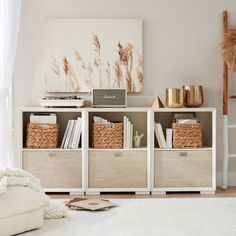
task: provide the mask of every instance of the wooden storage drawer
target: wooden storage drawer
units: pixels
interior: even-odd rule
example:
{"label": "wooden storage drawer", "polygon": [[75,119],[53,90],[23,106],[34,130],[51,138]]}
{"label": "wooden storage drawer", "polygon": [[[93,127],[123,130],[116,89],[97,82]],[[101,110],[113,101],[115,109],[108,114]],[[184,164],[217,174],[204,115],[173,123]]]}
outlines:
{"label": "wooden storage drawer", "polygon": [[155,170],[154,179],[155,177],[154,184],[156,188],[160,187],[164,187],[168,188],[173,187],[212,187],[212,164],[211,160],[212,156],[212,152],[203,150],[195,151],[163,151],[159,151],[155,151],[155,155],[154,166]]}
{"label": "wooden storage drawer", "polygon": [[113,150],[109,151],[89,151],[89,188],[143,188],[147,187],[147,151],[117,151]]}
{"label": "wooden storage drawer", "polygon": [[23,169],[31,173],[35,176],[40,179],[41,183],[44,188],[82,188],[82,170],[81,151],[49,151],[39,150],[41,151],[35,150],[24,150],[23,153]]}

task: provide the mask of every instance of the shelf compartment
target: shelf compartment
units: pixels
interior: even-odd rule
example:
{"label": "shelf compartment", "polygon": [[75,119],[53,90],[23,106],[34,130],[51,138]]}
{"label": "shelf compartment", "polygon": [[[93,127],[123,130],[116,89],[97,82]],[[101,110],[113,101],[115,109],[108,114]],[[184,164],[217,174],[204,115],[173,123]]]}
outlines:
{"label": "shelf compartment", "polygon": [[162,188],[199,187],[211,187],[212,185],[212,151],[208,150],[185,150],[163,151],[159,150],[155,151],[154,162],[154,188]]}
{"label": "shelf compartment", "polygon": [[[23,112],[22,114],[23,128],[22,137],[23,143],[22,143],[24,150],[26,146],[27,129],[27,125],[30,121],[30,116],[32,113],[39,114],[49,114],[51,113],[56,114],[57,118],[57,123],[60,125],[59,130],[59,147],[60,147],[66,128],[67,124],[70,119],[74,119],[75,121],[78,117],[82,117],[82,113],[80,111],[76,112],[69,111],[67,112],[60,112],[56,109],[57,112],[54,112],[54,110],[47,110],[46,108],[46,111],[36,110],[32,110],[31,112]],[[81,136],[81,140],[82,140],[82,134]],[[80,147],[81,145],[81,141],[80,142]]]}
{"label": "shelf compartment", "polygon": [[98,116],[108,120],[112,122],[116,122],[123,123],[123,118],[124,116],[128,117],[133,125],[133,135],[135,135],[136,130],[141,134],[143,133],[144,135],[141,141],[141,145],[143,146],[147,146],[147,111],[137,111],[117,112],[113,112],[109,110],[107,111],[102,111],[98,112],[90,111],[89,114],[89,135],[89,147],[92,147],[92,130],[93,118],[94,116]]}
{"label": "shelf compartment", "polygon": [[[196,112],[193,108],[193,110],[191,109],[179,112],[178,111],[178,110],[171,112],[168,110],[165,112],[154,111],[154,121],[157,122],[161,123],[163,130],[165,136],[166,134],[166,128],[171,128],[171,124],[173,123],[173,117],[175,113],[179,114],[181,113],[185,114],[190,113],[194,114],[196,118],[199,122],[203,124],[203,128],[202,132],[203,138],[203,146],[211,147],[213,142],[212,135],[212,112],[210,111],[200,111],[199,113],[197,109]],[[160,146],[158,144],[157,142],[155,132],[153,132],[155,142],[154,143],[154,144],[156,148]]]}
{"label": "shelf compartment", "polygon": [[23,149],[23,169],[31,173],[40,180],[43,188],[82,188],[82,164],[81,151],[73,152],[75,151],[70,151],[66,152],[66,156],[63,152],[56,150],[35,150]]}
{"label": "shelf compartment", "polygon": [[89,160],[88,158],[89,166],[89,182],[88,184],[89,188],[147,188],[147,151],[133,151],[127,152],[123,151],[111,150],[109,152],[105,151],[89,151]]}

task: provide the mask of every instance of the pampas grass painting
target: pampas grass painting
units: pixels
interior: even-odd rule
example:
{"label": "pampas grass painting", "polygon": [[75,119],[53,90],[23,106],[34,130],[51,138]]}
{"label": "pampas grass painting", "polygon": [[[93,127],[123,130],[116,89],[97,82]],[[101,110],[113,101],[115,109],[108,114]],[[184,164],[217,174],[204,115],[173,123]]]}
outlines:
{"label": "pampas grass painting", "polygon": [[91,88],[126,88],[129,93],[142,92],[143,83],[142,40],[142,21],[139,19],[48,19],[46,29],[45,52],[45,76],[46,92],[71,92],[75,93],[91,91]]}

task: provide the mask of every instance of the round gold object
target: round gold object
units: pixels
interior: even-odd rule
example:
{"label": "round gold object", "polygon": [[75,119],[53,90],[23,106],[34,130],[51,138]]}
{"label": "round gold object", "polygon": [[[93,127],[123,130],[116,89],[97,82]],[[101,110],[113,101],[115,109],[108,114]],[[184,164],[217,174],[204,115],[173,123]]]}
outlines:
{"label": "round gold object", "polygon": [[183,106],[184,105],[183,94],[183,89],[175,88],[167,88],[166,91],[166,106],[170,108],[179,108]]}
{"label": "round gold object", "polygon": [[202,105],[204,101],[203,96],[203,90],[202,86],[198,85],[193,85],[189,86],[183,86],[184,94],[184,105],[188,107],[198,107]]}

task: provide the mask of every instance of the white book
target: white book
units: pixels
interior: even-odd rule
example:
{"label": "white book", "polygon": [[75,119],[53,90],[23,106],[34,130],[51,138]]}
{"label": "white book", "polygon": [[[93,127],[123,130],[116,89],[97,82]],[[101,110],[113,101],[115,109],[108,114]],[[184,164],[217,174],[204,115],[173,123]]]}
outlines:
{"label": "white book", "polygon": [[38,115],[36,114],[31,114],[30,117],[30,123],[46,124],[56,124],[57,122],[57,118],[56,114],[48,114],[44,115],[42,114]]}
{"label": "white book", "polygon": [[126,146],[127,140],[126,142],[127,138],[126,136],[127,128],[127,118],[125,115],[123,118],[123,147],[125,150]]}
{"label": "white book", "polygon": [[131,124],[128,118],[127,123],[127,142],[126,146],[129,150],[130,146],[130,128]]}
{"label": "white book", "polygon": [[76,139],[75,148],[79,148],[79,146],[82,130],[82,118],[79,118],[78,121],[79,125],[78,126],[78,131]]}
{"label": "white book", "polygon": [[76,142],[79,135],[78,136],[79,132],[80,120],[82,118],[78,117],[76,121],[75,130],[74,132],[72,141],[71,146],[72,149],[76,148]]}
{"label": "white book", "polygon": [[162,143],[161,143],[159,134],[158,129],[156,123],[154,123],[154,128],[157,141],[160,148],[164,148],[162,146]]}
{"label": "white book", "polygon": [[70,119],[67,123],[66,129],[64,133],[63,139],[61,145],[62,150],[64,147],[65,142],[68,132],[68,131],[70,124]]}
{"label": "white book", "polygon": [[133,124],[131,124],[130,131],[130,148],[133,148]]}
{"label": "white book", "polygon": [[167,128],[166,131],[166,144],[167,148],[172,148],[172,136],[173,130],[171,128]]}
{"label": "white book", "polygon": [[67,149],[69,144],[70,139],[73,127],[73,120],[70,120],[70,122],[67,135],[64,146],[64,149]]}
{"label": "white book", "polygon": [[156,123],[157,128],[161,144],[162,148],[166,148],[166,146],[167,148],[166,143],[163,131],[162,126],[160,123]]}
{"label": "white book", "polygon": [[72,148],[72,144],[76,129],[77,124],[77,120],[73,120],[72,123],[73,121],[73,125],[71,135],[69,141],[68,148]]}

